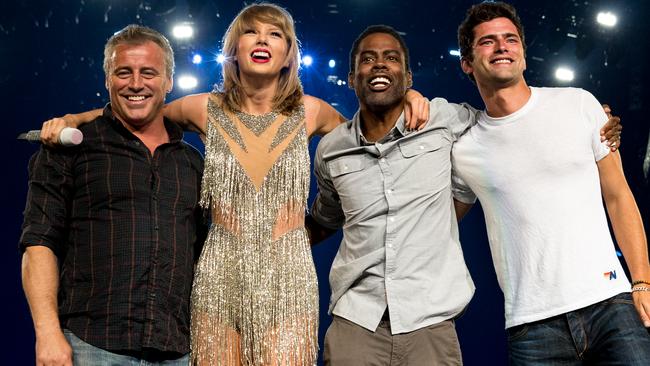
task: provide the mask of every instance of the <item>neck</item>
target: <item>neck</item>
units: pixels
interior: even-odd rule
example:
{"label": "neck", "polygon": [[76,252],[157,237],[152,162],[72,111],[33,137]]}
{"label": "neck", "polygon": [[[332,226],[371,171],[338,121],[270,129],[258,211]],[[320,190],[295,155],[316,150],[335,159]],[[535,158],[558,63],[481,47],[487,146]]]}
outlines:
{"label": "neck", "polygon": [[519,110],[527,103],[531,96],[531,92],[524,79],[514,85],[503,87],[489,87],[478,84],[479,92],[485,104],[488,116],[493,117],[502,117],[507,116]]}
{"label": "neck", "polygon": [[162,144],[169,142],[169,136],[164,125],[162,114],[161,114],[153,120],[141,125],[135,125],[120,120],[126,129],[128,130],[141,140],[148,148],[153,155],[156,148]]}
{"label": "neck", "polygon": [[372,108],[362,103],[360,105],[360,115],[361,129],[365,138],[369,141],[378,141],[388,133],[395,125],[404,108],[404,101],[403,99],[395,105],[384,108]]}
{"label": "neck", "polygon": [[244,98],[242,107],[243,111],[249,114],[259,115],[271,112],[273,107],[273,99],[276,95],[279,79],[279,77],[269,80],[265,78],[256,77],[252,78],[244,77],[242,74],[241,79],[244,94]]}

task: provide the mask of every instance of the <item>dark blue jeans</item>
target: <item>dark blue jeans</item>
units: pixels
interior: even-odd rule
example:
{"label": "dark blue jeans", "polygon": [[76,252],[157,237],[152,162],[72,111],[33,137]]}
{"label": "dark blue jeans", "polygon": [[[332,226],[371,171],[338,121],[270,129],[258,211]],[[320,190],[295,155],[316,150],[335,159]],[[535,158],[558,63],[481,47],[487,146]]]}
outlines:
{"label": "dark blue jeans", "polygon": [[584,308],[539,321],[512,327],[507,329],[508,337],[509,359],[511,365],[536,365],[601,365],[646,366],[650,365],[650,335],[644,327],[634,306],[630,293],[622,293],[611,298]]}
{"label": "dark blue jeans", "polygon": [[157,366],[189,366],[189,354],[175,360],[169,360],[157,362],[148,361],[125,355],[116,354],[91,345],[85,342],[79,338],[70,331],[65,328],[64,333],[73,350],[73,364],[76,366]]}

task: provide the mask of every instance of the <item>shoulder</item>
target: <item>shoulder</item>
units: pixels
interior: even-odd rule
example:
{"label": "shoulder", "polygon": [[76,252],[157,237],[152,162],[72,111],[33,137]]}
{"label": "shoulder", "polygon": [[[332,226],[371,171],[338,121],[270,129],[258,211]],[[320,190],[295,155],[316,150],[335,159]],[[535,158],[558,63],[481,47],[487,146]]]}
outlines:
{"label": "shoulder", "polygon": [[329,152],[335,150],[353,147],[355,146],[354,135],[354,128],[352,119],[342,123],[322,137],[318,145],[317,149],[323,153]]}

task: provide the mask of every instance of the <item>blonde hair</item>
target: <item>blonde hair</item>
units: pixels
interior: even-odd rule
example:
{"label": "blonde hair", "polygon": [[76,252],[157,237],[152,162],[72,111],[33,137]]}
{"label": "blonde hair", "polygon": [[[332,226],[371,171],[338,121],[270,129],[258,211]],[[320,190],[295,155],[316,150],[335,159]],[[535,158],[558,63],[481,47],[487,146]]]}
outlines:
{"label": "blonde hair", "polygon": [[290,114],[300,105],[303,91],[299,77],[300,53],[292,16],[283,8],[277,5],[269,3],[256,3],[248,6],[241,10],[229,26],[223,38],[223,45],[222,54],[226,57],[222,67],[223,83],[218,89],[225,106],[231,110],[236,111],[241,109],[243,103],[244,93],[236,60],[236,56],[239,38],[247,28],[253,26],[256,21],[276,26],[284,33],[287,44],[287,57],[289,61],[289,66],[282,69],[277,89],[272,102],[272,108],[284,114]]}

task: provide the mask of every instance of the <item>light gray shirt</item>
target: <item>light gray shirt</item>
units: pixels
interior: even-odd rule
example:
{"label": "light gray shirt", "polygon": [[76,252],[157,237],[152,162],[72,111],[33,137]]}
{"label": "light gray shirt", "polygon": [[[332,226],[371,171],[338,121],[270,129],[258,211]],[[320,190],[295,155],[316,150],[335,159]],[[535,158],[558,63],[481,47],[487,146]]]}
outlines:
{"label": "light gray shirt", "polygon": [[319,142],[315,159],[315,172],[320,190],[312,209],[312,216],[319,224],[332,229],[343,228],[343,239],[333,263],[329,278],[332,291],[329,312],[349,320],[371,331],[376,329],[386,308],[389,312],[392,334],[408,332],[455,317],[466,307],[474,292],[474,286],[464,261],[458,237],[458,229],[452,200],[450,155],[452,143],[473,123],[475,111],[469,107],[450,103],[437,97],[430,102],[430,119],[423,130],[412,132],[405,130],[403,112],[392,130],[380,141],[368,145],[362,135],[358,111],[352,120],[336,128]]}

